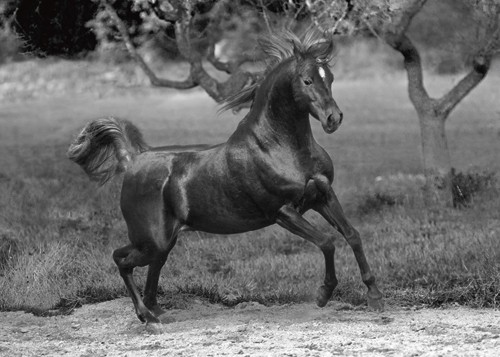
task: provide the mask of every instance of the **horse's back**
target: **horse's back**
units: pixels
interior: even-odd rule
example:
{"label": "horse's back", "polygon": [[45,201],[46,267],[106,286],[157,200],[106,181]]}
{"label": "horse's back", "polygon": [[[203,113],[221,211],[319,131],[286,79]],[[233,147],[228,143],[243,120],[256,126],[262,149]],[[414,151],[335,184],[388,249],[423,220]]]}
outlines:
{"label": "horse's back", "polygon": [[172,145],[153,147],[149,149],[149,152],[167,152],[169,153],[174,152],[178,153],[187,152],[194,152],[206,150],[214,148],[223,144],[214,145],[206,144],[193,144],[191,145]]}
{"label": "horse's back", "polygon": [[134,191],[139,194],[143,195],[150,191],[159,192],[167,183],[173,173],[181,177],[190,167],[198,165],[203,158],[211,155],[220,145],[213,146],[201,144],[199,145],[175,145],[156,147],[150,149],[135,156],[125,175],[124,182],[124,189],[129,186],[134,186]]}

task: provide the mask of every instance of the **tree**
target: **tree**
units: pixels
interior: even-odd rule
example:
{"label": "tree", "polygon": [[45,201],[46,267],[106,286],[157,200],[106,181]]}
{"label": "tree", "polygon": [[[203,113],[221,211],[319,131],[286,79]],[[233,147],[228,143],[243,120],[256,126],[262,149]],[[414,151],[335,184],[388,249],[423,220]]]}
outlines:
{"label": "tree", "polygon": [[[427,0],[378,0],[374,1],[358,0],[348,0],[331,2],[324,0],[308,1],[313,18],[320,26],[351,34],[369,31],[384,41],[403,56],[405,69],[407,73],[409,97],[417,113],[421,131],[423,161],[426,180],[424,191],[424,199],[429,207],[451,206],[453,202],[452,189],[452,172],[450,156],[446,138],[445,123],[453,110],[485,77],[490,67],[492,57],[500,48],[500,0],[463,0],[463,5],[467,6],[475,20],[475,28],[468,29],[474,38],[474,44],[470,43],[470,68],[468,73],[450,90],[440,98],[432,98],[425,89],[421,57],[418,49],[407,33],[413,18],[427,4]],[[458,6],[456,1],[453,6]]]}
{"label": "tree", "polygon": [[[231,95],[238,92],[246,86],[255,82],[257,75],[253,73],[242,69],[242,64],[254,60],[254,56],[243,53],[227,62],[220,61],[215,55],[217,42],[221,39],[222,29],[227,18],[227,14],[233,14],[239,9],[234,5],[238,2],[223,0],[219,1],[205,0],[168,0],[134,0],[134,6],[146,16],[150,17],[150,21],[156,29],[167,33],[171,31],[170,40],[184,60],[188,62],[191,67],[186,79],[180,81],[163,78],[159,78],[151,67],[140,54],[129,33],[129,29],[112,4],[106,0],[102,0],[101,5],[115,25],[128,51],[149,78],[152,85],[180,89],[189,89],[200,85],[215,101],[220,102]],[[226,81],[221,81],[207,71],[203,66],[204,61],[208,61],[215,69],[225,73],[227,77]]]}
{"label": "tree", "polygon": [[424,196],[427,204],[433,206],[449,206],[453,205],[452,188],[452,172],[450,156],[446,138],[445,125],[447,119],[453,110],[485,77],[490,67],[492,56],[500,49],[500,0],[485,0],[469,1],[471,12],[477,19],[477,28],[470,30],[477,33],[477,47],[474,49],[469,72],[450,90],[440,98],[431,98],[424,87],[421,57],[417,48],[410,38],[406,33],[413,18],[428,0],[408,0],[400,3],[398,8],[394,7],[391,15],[392,21],[381,30],[380,34],[389,45],[403,55],[405,68],[407,73],[409,97],[418,114],[421,134],[423,158],[426,181]]}
{"label": "tree", "polygon": [[13,24],[16,31],[23,37],[25,45],[23,50],[40,56],[49,55],[61,55],[70,57],[80,53],[93,50],[96,44],[96,39],[93,33],[84,24],[93,18],[97,7],[94,3],[87,0],[9,0],[11,10],[15,6],[14,14],[15,20]]}

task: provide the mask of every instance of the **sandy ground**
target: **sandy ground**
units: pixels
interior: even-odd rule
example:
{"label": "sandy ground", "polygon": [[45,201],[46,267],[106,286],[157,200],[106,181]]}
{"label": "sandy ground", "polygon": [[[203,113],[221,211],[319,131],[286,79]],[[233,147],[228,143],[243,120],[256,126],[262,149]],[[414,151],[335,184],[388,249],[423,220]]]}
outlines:
{"label": "sandy ground", "polygon": [[127,298],[97,304],[84,306],[68,316],[38,317],[22,312],[0,312],[0,356],[246,356],[487,356],[500,356],[500,311],[452,307],[444,309],[418,309],[387,306],[385,312],[372,312],[345,304],[331,302],[322,310],[311,304],[304,304],[266,307],[256,303],[243,303],[232,308],[209,304],[198,300],[192,300],[187,309],[168,311],[168,323],[145,326],[135,317],[131,301]]}

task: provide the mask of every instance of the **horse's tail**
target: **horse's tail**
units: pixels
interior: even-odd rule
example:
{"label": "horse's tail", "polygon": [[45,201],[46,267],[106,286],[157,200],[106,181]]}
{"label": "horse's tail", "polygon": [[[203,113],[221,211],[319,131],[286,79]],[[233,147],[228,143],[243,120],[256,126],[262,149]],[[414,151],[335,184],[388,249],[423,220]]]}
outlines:
{"label": "horse's tail", "polygon": [[145,142],[141,133],[137,127],[128,121],[109,117],[95,120],[86,125],[70,146],[67,154],[69,159],[80,165],[87,174],[91,180],[97,181],[102,185],[112,178],[117,174],[126,170],[129,163],[134,155],[148,150],[149,146]]}

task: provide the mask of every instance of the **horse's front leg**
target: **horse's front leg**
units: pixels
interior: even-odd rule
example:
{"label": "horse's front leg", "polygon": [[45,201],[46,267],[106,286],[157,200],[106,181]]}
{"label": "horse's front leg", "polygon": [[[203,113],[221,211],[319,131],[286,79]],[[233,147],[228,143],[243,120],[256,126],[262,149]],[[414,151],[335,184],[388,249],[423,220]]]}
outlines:
{"label": "horse's front leg", "polygon": [[353,251],[361,273],[362,280],[368,289],[367,298],[368,305],[372,308],[378,310],[383,310],[383,303],[382,294],[376,284],[376,280],[371,271],[364,252],[360,236],[358,232],[349,222],[345,216],[342,208],[332,188],[328,187],[326,194],[326,199],[314,209],[318,212],[333,226],[344,236]]}
{"label": "horse's front leg", "polygon": [[334,242],[334,238],[326,235],[319,231],[306,220],[293,208],[289,206],[284,206],[279,210],[276,223],[297,235],[313,243],[320,248],[324,255],[325,261],[325,275],[324,284],[318,290],[316,300],[319,307],[325,306],[332,295],[334,289],[338,283],[335,272],[334,259],[335,247]]}

